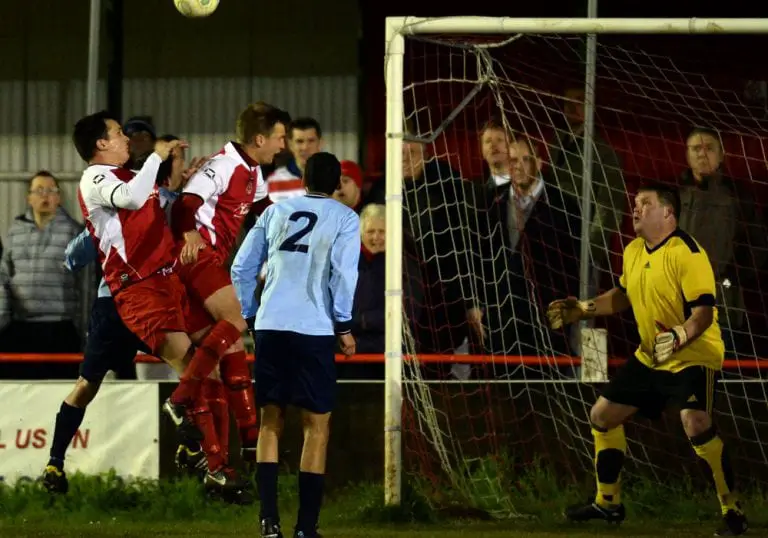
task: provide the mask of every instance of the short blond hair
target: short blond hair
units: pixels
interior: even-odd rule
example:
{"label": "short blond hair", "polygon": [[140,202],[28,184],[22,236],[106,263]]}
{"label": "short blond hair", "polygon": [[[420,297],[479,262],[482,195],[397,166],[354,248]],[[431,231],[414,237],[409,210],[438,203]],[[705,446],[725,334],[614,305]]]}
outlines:
{"label": "short blond hair", "polygon": [[286,127],[290,122],[290,116],[284,111],[262,101],[259,101],[248,106],[239,114],[236,125],[236,139],[239,144],[251,144],[257,135],[269,136],[277,123],[283,123]]}
{"label": "short blond hair", "polygon": [[364,233],[365,227],[368,221],[378,218],[382,219],[386,221],[386,207],[382,204],[371,203],[364,207],[360,214],[360,231],[361,235]]}

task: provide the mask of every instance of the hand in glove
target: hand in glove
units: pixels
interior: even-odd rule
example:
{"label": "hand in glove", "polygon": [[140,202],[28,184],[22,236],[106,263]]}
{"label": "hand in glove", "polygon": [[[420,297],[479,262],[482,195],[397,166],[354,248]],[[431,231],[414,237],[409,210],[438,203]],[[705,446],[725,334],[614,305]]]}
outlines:
{"label": "hand in glove", "polygon": [[573,323],[591,316],[595,311],[595,306],[594,301],[581,301],[572,296],[568,298],[554,301],[548,306],[547,314],[551,329],[558,329],[565,325]]}
{"label": "hand in glove", "polygon": [[660,331],[655,337],[653,349],[653,358],[654,364],[659,365],[670,359],[673,354],[687,343],[688,337],[686,331],[682,325],[675,326],[669,329],[656,321],[656,326]]}

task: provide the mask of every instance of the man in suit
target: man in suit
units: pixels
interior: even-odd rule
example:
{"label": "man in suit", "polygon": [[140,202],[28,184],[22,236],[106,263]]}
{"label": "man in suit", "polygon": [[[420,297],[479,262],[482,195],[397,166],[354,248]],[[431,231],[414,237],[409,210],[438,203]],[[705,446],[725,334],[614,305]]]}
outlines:
{"label": "man in suit", "polygon": [[508,147],[509,182],[500,184],[496,173],[481,188],[482,209],[478,212],[481,234],[482,263],[478,281],[483,297],[488,334],[485,351],[497,354],[537,354],[553,352],[567,353],[569,349],[564,334],[548,334],[542,325],[543,315],[542,306],[566,290],[575,295],[578,291],[579,265],[578,261],[580,220],[578,203],[574,197],[545,182],[541,174],[542,164],[535,144],[525,136],[510,137]]}

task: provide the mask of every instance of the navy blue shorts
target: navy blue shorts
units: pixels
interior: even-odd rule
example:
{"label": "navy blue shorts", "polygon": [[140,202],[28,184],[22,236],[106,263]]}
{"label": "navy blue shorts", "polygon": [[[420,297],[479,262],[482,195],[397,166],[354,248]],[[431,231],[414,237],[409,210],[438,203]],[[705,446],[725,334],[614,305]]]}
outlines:
{"label": "navy blue shorts", "polygon": [[99,297],[94,302],[91,312],[83,362],[80,367],[80,376],[92,383],[100,383],[109,370],[120,372],[132,366],[138,350],[150,352],[144,343],[125,327],[117,311],[113,297]]}
{"label": "navy blue shorts", "polygon": [[333,411],[336,399],[336,370],[335,359],[336,337],[307,335],[286,331],[258,330],[255,333],[255,393],[258,406],[275,405],[285,408],[288,404],[318,414],[323,414]]}

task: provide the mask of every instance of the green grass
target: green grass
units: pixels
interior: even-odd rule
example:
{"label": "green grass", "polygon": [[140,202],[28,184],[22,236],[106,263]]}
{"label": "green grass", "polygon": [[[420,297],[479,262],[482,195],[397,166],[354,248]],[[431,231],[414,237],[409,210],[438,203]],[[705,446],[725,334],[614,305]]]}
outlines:
{"label": "green grass", "polygon": [[[675,491],[646,483],[629,484],[625,496],[629,519],[620,528],[599,523],[575,526],[564,522],[561,516],[563,505],[585,499],[585,492],[560,485],[553,474],[537,469],[519,478],[511,491],[496,491],[491,487],[481,494],[485,503],[484,510],[467,510],[465,504],[449,493],[437,497],[422,484],[405,487],[402,506],[396,509],[383,507],[382,486],[373,484],[354,485],[330,494],[321,514],[321,531],[328,537],[486,537],[516,536],[525,537],[551,537],[670,536],[679,537],[710,536],[718,521],[718,508],[713,493],[697,491],[688,484]],[[206,499],[199,485],[193,481],[161,482],[140,481],[127,483],[112,474],[99,477],[72,476],[69,495],[52,498],[36,484],[24,484],[14,488],[0,485],[0,537],[46,536],[51,537],[84,537],[233,536],[258,536],[258,507],[233,507]],[[297,481],[293,475],[283,475],[280,482],[280,506],[285,528],[290,529],[295,519]],[[762,495],[752,494],[745,502],[752,524],[751,536],[768,536],[768,503]],[[491,500],[494,495],[506,495],[526,517],[501,519],[487,517],[498,508]]]}

